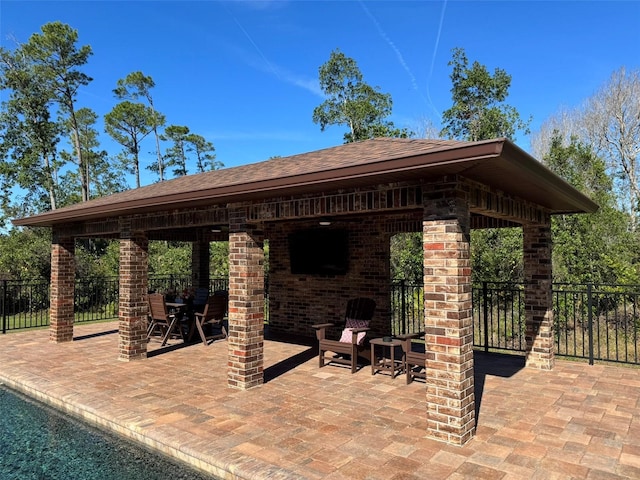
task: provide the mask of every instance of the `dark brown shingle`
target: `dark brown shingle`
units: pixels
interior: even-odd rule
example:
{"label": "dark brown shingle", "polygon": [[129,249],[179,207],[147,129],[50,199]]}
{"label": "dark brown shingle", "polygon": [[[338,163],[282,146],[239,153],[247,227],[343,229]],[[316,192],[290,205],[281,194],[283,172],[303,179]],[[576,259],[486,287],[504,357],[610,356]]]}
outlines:
{"label": "dark brown shingle", "polygon": [[261,162],[182,177],[119,193],[26,218],[14,220],[15,225],[49,226],[55,224],[92,218],[111,217],[134,212],[178,208],[183,206],[235,202],[286,194],[292,195],[353,186],[375,185],[381,183],[421,178],[445,174],[459,174],[544,206],[555,212],[594,211],[598,206],[506,139],[471,142],[443,140],[379,138]]}

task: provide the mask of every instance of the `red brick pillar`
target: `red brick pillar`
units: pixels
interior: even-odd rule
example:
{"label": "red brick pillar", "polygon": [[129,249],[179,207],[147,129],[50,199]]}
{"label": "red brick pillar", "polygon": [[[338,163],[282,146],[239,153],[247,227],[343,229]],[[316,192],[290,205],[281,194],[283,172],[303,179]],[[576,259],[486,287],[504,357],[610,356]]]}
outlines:
{"label": "red brick pillar", "polygon": [[228,385],[233,388],[248,389],[263,384],[264,312],[264,258],[262,233],[257,231],[254,226],[246,224],[244,210],[230,211],[229,258],[229,309],[228,354]]}
{"label": "red brick pillar", "polygon": [[192,243],[192,264],[191,268],[192,276],[192,285],[197,288],[209,288],[210,278],[209,272],[210,266],[210,245],[208,241],[200,239]]}
{"label": "red brick pillar", "polygon": [[464,445],[475,433],[474,374],[471,287],[469,213],[466,198],[462,192],[452,190],[436,193],[425,205],[423,226],[426,344],[427,358],[426,362],[427,434],[432,438],[456,445]]}
{"label": "red brick pillar", "polygon": [[75,269],[74,257],[75,251],[75,243],[73,238],[62,236],[54,230],[52,243],[51,266],[50,307],[50,340],[57,343],[73,341],[74,307]]}
{"label": "red brick pillar", "polygon": [[546,224],[540,225],[528,225],[523,227],[524,272],[525,280],[525,308],[526,326],[525,330],[526,350],[526,366],[548,370],[552,369],[554,365],[554,339],[553,324],[552,289],[551,229],[549,216]]}
{"label": "red brick pillar", "polygon": [[148,306],[147,302],[148,286],[148,240],[144,232],[130,232],[127,224],[121,225],[119,285],[119,359],[125,361],[146,358],[147,354],[147,347],[146,330],[148,319]]}

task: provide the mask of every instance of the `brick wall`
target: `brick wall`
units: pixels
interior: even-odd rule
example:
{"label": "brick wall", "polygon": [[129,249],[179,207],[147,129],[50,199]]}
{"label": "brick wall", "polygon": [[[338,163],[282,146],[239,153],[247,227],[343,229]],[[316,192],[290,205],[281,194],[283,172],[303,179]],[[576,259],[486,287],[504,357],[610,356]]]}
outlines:
{"label": "brick wall", "polygon": [[[267,225],[265,229],[270,251],[269,262],[269,329],[275,332],[282,332],[315,338],[315,332],[310,326],[314,324],[339,321],[344,319],[346,304],[350,298],[362,296],[373,298],[376,302],[376,310],[371,325],[373,337],[390,333],[390,291],[389,242],[390,234],[385,231],[385,217],[364,217],[360,220],[341,222],[339,218],[330,226],[321,228],[332,229],[344,229],[348,230],[349,252],[349,265],[346,275],[326,275],[292,274],[288,246],[289,233],[300,230],[320,228],[317,221],[280,222]],[[330,334],[337,335],[338,329]]]}
{"label": "brick wall", "polygon": [[50,304],[50,340],[57,343],[71,341],[73,337],[74,311],[75,269],[74,255],[75,249],[74,240],[70,238],[60,238],[54,231],[51,256],[51,281]]}
{"label": "brick wall", "polygon": [[262,233],[246,223],[246,219],[240,210],[231,212],[230,217],[229,252],[229,294],[228,367],[228,385],[234,388],[247,389],[263,384],[264,357],[263,353],[264,341],[264,257]]}
{"label": "brick wall", "polygon": [[526,366],[542,369],[552,369],[554,364],[552,292],[552,281],[551,238],[550,219],[547,218],[548,223],[543,225],[530,225],[523,227],[524,272],[525,276],[525,309],[526,325],[525,329],[526,353]]}
{"label": "brick wall", "polygon": [[471,439],[475,432],[475,415],[472,306],[471,295],[470,234],[470,216],[466,196],[453,182],[450,186],[446,184],[435,186],[425,198],[423,230],[425,311],[427,387],[426,391],[427,409],[427,433],[431,438],[462,446]]}
{"label": "brick wall", "polygon": [[119,359],[126,361],[145,358],[147,354],[147,346],[146,331],[148,319],[148,306],[147,302],[148,284],[148,240],[143,232],[130,232],[124,229],[120,243],[119,330]]}

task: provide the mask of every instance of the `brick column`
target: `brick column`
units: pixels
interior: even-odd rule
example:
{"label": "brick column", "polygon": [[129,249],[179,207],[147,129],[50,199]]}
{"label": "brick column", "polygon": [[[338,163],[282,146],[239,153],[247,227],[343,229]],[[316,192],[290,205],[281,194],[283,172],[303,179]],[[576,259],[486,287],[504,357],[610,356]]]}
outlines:
{"label": "brick column", "polygon": [[425,203],[423,227],[425,311],[426,334],[427,434],[432,438],[456,445],[464,445],[475,433],[475,416],[472,314],[469,219],[468,207],[464,193],[454,190],[434,193],[429,204]]}
{"label": "brick column", "polygon": [[192,277],[192,286],[198,288],[209,288],[210,278],[209,272],[210,266],[210,243],[206,240],[200,239],[192,243],[192,263],[191,267]]}
{"label": "brick column", "polygon": [[74,309],[75,271],[74,255],[75,251],[75,243],[73,238],[61,236],[59,232],[54,230],[52,243],[51,264],[50,307],[50,323],[49,336],[51,341],[59,343],[73,340]]}
{"label": "brick column", "polygon": [[528,225],[523,227],[524,272],[525,280],[525,309],[526,325],[525,329],[526,351],[526,366],[547,370],[553,369],[554,363],[554,345],[552,295],[551,229],[549,216],[546,224],[540,225]]}
{"label": "brick column", "polygon": [[264,263],[263,240],[261,232],[256,231],[254,226],[246,224],[244,210],[239,209],[230,211],[229,256],[229,309],[228,354],[228,385],[233,388],[246,389],[261,385],[264,381],[263,364],[264,333]]}
{"label": "brick column", "polygon": [[127,225],[124,221],[121,225],[119,287],[119,359],[125,361],[146,358],[147,354],[147,347],[146,330],[148,319],[148,306],[147,302],[148,286],[148,240],[144,232],[130,232]]}

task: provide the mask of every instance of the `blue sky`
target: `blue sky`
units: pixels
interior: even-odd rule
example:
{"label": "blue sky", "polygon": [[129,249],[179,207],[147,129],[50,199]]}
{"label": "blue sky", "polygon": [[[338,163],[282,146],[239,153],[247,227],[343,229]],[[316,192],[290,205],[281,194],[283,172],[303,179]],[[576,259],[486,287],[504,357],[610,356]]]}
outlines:
{"label": "blue sky", "polygon": [[[13,50],[14,38],[23,43],[45,23],[59,20],[79,31],[79,45],[90,45],[94,51],[84,71],[95,80],[78,95],[78,106],[91,108],[102,117],[116,105],[112,93],[117,80],[138,69],[155,80],[154,99],[157,109],[166,115],[168,124],[185,125],[214,144],[218,160],[230,167],[342,144],[345,127],[329,127],[324,133],[312,120],[312,110],[324,100],[318,85],[318,70],[336,47],[357,62],[366,82],[393,96],[393,123],[417,132],[426,119],[440,128],[440,114],[451,106],[451,49],[463,47],[470,62],[477,61],[492,71],[500,67],[513,77],[508,102],[525,118],[533,115],[532,131],[560,109],[576,107],[595,92],[619,67],[640,68],[640,1],[322,1],[57,1],[1,0],[0,5],[0,45]],[[151,138],[141,158],[143,166],[153,162]],[[120,148],[103,135],[103,146],[114,156]],[[529,151],[529,137],[519,133],[515,143]],[[147,175],[142,184],[155,181]]]}

